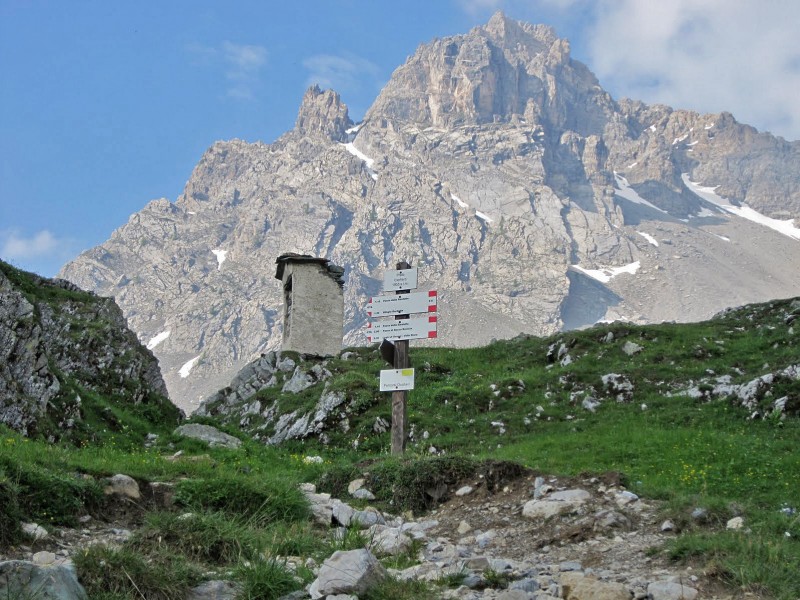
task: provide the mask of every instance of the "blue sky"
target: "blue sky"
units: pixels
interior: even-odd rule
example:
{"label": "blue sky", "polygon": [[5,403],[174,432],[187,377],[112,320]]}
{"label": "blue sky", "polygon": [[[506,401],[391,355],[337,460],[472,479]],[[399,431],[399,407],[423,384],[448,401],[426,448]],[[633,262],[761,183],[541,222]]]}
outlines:
{"label": "blue sky", "polygon": [[467,31],[501,8],[512,18],[555,26],[558,35],[570,39],[573,57],[586,63],[615,98],[625,96],[703,111],[730,110],[739,120],[790,139],[800,139],[800,35],[800,3],[790,0],[761,3],[747,0],[439,0],[393,2],[358,0],[298,1],[294,2],[182,0],[160,1],[41,0],[0,0],[0,258],[50,277],[81,251],[100,243],[152,198],[176,199],[203,151],[216,140],[238,138],[271,142],[293,126],[303,92],[313,82],[339,91],[355,119],[361,117],[391,74],[422,42]]}

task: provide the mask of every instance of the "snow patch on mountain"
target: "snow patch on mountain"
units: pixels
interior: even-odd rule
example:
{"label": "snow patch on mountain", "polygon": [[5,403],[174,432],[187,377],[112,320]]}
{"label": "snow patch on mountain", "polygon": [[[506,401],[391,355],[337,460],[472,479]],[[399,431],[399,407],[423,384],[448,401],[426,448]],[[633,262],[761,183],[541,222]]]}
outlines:
{"label": "snow patch on mountain", "polygon": [[682,180],[689,189],[698,196],[730,213],[759,224],[763,225],[794,239],[800,240],[800,228],[794,226],[794,219],[784,220],[779,220],[768,217],[754,210],[747,205],[735,206],[727,199],[718,195],[714,192],[718,186],[710,187],[691,181],[688,173],[682,173]]}
{"label": "snow patch on mountain", "polygon": [[185,363],[179,370],[179,374],[182,379],[188,377],[192,369],[202,356],[198,355]]}
{"label": "snow patch on mountain", "polygon": [[660,246],[659,245],[657,241],[654,237],[647,233],[639,231],[637,231],[638,234],[643,237],[652,245],[656,247]]}
{"label": "snow patch on mountain", "polygon": [[476,210],[476,216],[482,220],[488,223],[494,222],[493,221],[493,219],[484,213]]}
{"label": "snow patch on mountain", "polygon": [[372,168],[374,164],[374,159],[367,156],[357,149],[353,143],[349,141],[349,143],[342,144],[348,152],[355,156],[364,162],[370,175],[372,179],[377,181],[378,177],[377,173],[374,172]]}
{"label": "snow patch on mountain", "polygon": [[170,334],[170,330],[166,330],[161,332],[155,336],[150,339],[146,345],[147,350],[152,350],[162,342],[168,338]]}
{"label": "snow patch on mountain", "polygon": [[451,193],[451,198],[456,201],[461,208],[467,208],[468,204],[455,195]]}
{"label": "snow patch on mountain", "polygon": [[600,269],[586,269],[577,265],[572,265],[572,267],[594,279],[603,283],[607,283],[616,276],[623,273],[634,274],[638,271],[641,265],[639,260],[635,262],[618,267],[604,267]]}
{"label": "snow patch on mountain", "polygon": [[216,256],[218,263],[218,270],[221,269],[222,264],[225,262],[227,256],[228,250],[214,249],[213,248],[212,253]]}

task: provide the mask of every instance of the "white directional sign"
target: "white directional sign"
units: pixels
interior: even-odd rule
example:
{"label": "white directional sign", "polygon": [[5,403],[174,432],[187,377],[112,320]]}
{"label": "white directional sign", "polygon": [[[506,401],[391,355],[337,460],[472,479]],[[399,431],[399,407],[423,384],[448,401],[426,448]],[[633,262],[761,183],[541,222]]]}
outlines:
{"label": "white directional sign", "polygon": [[384,283],[383,288],[384,292],[402,290],[417,289],[417,267],[412,268],[399,270],[390,270],[384,272]]}
{"label": "white directional sign", "polygon": [[437,309],[437,292],[434,290],[427,292],[419,292],[372,297],[367,305],[367,314],[371,317],[377,317],[416,313],[435,313]]}
{"label": "white directional sign", "polygon": [[391,391],[410,390],[414,389],[414,377],[415,373],[413,368],[408,368],[404,369],[380,370],[380,391]]}
{"label": "white directional sign", "polygon": [[378,321],[369,323],[366,333],[367,337],[370,342],[384,339],[397,340],[424,339],[433,338],[437,338],[437,316],[424,316],[388,321]]}

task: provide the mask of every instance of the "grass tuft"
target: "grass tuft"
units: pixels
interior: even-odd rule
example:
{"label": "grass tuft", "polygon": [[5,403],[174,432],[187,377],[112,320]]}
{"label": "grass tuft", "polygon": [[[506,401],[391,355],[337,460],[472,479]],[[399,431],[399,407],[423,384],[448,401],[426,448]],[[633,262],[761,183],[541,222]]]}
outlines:
{"label": "grass tuft", "polygon": [[115,549],[99,545],[95,545],[75,555],[73,559],[77,569],[80,581],[90,598],[109,597],[129,600],[184,600],[189,589],[201,581],[201,574],[197,567],[190,565],[183,556],[170,553],[149,554],[147,558],[127,548]]}

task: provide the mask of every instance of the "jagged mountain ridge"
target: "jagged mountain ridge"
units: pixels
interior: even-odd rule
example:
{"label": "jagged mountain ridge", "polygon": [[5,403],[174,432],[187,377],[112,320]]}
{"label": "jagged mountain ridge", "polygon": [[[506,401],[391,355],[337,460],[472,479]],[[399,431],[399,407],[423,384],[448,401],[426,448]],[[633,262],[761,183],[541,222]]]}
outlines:
{"label": "jagged mountain ridge", "polygon": [[[202,156],[178,201],[154,200],[103,243],[65,266],[60,276],[118,300],[131,326],[158,356],[173,400],[188,411],[202,398],[228,384],[234,373],[259,353],[279,345],[281,293],[273,274],[275,257],[290,251],[324,256],[345,267],[346,341],[363,344],[365,297],[379,293],[383,271],[403,258],[420,267],[421,287],[440,290],[440,344],[471,345],[524,332],[545,334],[614,317],[640,322],[702,319],[727,306],[800,294],[791,266],[800,264],[800,241],[733,214],[722,198],[780,220],[800,217],[800,145],[740,124],[729,114],[707,115],[610,97],[587,67],[569,57],[569,45],[546,26],[523,24],[498,13],[484,26],[422,46],[396,72],[357,127],[337,93],[310,88],[304,96],[295,127],[273,143],[217,142]],[[611,278],[611,267],[637,272]],[[696,184],[717,187],[711,197]]]}

